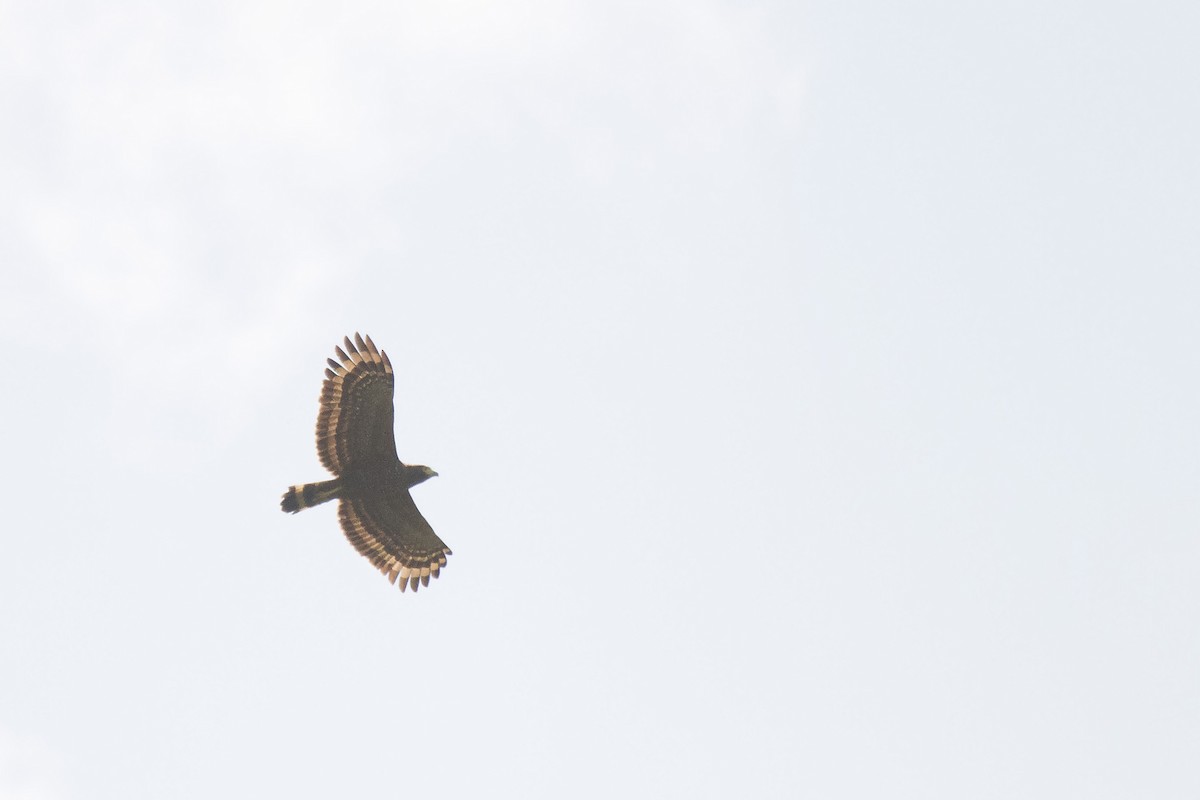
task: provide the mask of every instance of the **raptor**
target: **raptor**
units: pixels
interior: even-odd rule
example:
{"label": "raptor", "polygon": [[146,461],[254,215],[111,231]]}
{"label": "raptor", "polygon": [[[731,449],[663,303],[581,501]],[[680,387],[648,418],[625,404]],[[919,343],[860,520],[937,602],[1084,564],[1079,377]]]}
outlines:
{"label": "raptor", "polygon": [[352,545],[392,582],[416,591],[438,576],[451,552],[418,510],[409,489],[438,474],[429,467],[402,463],[397,454],[394,435],[394,374],[390,359],[370,338],[355,334],[353,341],[348,337],[335,350],[337,359],[328,358],[316,427],[317,450],[322,465],[336,477],[330,480],[291,486],[282,497],[281,510],[292,513],[335,499],[339,501],[339,519],[343,532]]}

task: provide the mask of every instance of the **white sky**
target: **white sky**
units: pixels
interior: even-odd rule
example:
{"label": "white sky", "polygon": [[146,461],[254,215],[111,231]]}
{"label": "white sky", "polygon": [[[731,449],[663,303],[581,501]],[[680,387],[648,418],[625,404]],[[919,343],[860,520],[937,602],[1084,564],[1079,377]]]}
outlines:
{"label": "white sky", "polygon": [[[1194,798],[1200,795],[1200,350],[1200,54],[1200,7],[1185,3],[436,3],[0,3],[0,333],[9,362],[0,554],[0,798],[18,800],[406,796],[548,798]],[[397,365],[399,454],[442,473],[414,491],[423,512],[456,553],[440,579],[414,597],[391,588],[341,537],[332,505],[287,518],[277,504],[287,484],[323,478],[312,439],[323,360],[345,333],[369,332]]]}

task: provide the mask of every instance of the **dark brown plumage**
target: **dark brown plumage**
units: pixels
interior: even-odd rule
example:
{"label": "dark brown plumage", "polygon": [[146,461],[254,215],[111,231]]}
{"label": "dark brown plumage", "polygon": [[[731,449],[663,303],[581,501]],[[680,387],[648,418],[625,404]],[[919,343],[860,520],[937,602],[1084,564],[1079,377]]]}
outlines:
{"label": "dark brown plumage", "polygon": [[338,360],[328,359],[316,430],[317,448],[321,463],[336,477],[332,480],[289,487],[281,502],[281,509],[291,513],[335,499],[340,500],[339,517],[344,534],[355,548],[394,583],[398,577],[401,590],[427,585],[431,576],[437,578],[451,551],[420,514],[408,489],[438,474],[428,467],[401,463],[394,442],[393,371],[389,358],[371,340],[356,333],[354,340],[344,338],[344,347],[335,347]]}

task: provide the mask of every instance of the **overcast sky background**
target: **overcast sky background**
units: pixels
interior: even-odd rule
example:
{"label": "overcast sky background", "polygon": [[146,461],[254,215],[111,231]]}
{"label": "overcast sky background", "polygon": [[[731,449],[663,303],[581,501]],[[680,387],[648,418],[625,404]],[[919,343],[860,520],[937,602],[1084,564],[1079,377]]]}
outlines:
{"label": "overcast sky background", "polygon": [[[0,797],[6,800],[327,797],[1195,798],[1200,795],[1200,226],[1200,8],[1192,3],[438,2],[0,3],[0,333],[7,362],[0,560]],[[354,330],[370,334],[396,364],[399,455],[442,474],[414,491],[422,511],[455,552],[441,578],[415,596],[393,589],[342,538],[333,505],[285,517],[277,503],[288,484],[323,478],[312,439],[324,359]]]}

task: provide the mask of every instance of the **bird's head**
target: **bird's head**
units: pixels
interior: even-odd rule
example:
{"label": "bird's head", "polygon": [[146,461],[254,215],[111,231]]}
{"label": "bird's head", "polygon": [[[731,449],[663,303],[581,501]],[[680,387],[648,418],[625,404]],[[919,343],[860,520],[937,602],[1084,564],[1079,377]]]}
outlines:
{"label": "bird's head", "polygon": [[414,465],[406,468],[407,476],[410,482],[409,485],[414,486],[429,479],[438,475],[438,473],[428,466],[420,465]]}

